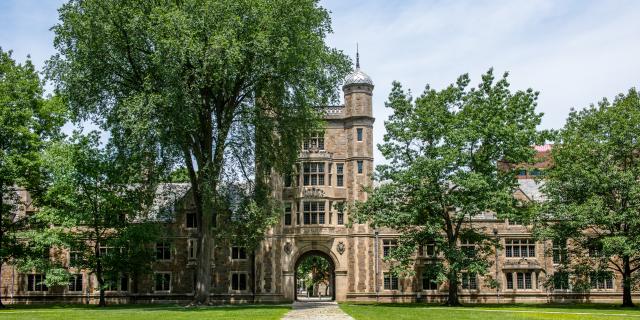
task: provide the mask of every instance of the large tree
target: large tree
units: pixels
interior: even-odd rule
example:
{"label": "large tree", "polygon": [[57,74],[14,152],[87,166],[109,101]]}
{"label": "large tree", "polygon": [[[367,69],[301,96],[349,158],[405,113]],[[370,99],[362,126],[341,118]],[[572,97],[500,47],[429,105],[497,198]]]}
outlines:
{"label": "large tree", "polygon": [[[50,139],[58,134],[61,126],[64,122],[64,109],[58,98],[44,98],[43,93],[43,84],[30,60],[22,64],[17,63],[11,56],[11,52],[3,51],[0,47],[0,268],[10,260],[23,257],[29,254],[28,245],[19,239],[21,233],[33,226],[31,216],[25,214],[25,209],[32,208],[30,202],[25,203],[26,197],[18,195],[19,190],[29,191],[35,194],[40,190],[42,176],[40,153]],[[0,296],[0,308],[2,303]]]}
{"label": "large tree", "polygon": [[[216,216],[229,205],[219,191],[225,180],[247,182],[256,208],[270,212],[276,211],[268,206],[270,173],[290,170],[296,158],[302,137],[317,129],[318,119],[314,106],[325,105],[337,97],[336,86],[349,68],[349,60],[341,53],[326,46],[324,37],[331,31],[329,13],[314,0],[165,0],[153,1],[71,0],[60,9],[60,23],[53,28],[56,34],[55,45],[60,53],[49,62],[49,75],[57,82],[57,88],[70,102],[71,109],[81,118],[91,118],[111,133],[115,141],[126,141],[131,134],[148,145],[156,145],[166,154],[174,155],[187,168],[197,215],[199,232],[196,302],[207,303],[210,296],[212,237],[236,228],[214,227]],[[262,225],[271,223],[270,214],[262,214],[263,220]],[[252,231],[251,239],[264,230],[263,226]]]}
{"label": "large tree", "polygon": [[55,143],[47,149],[45,156],[47,173],[49,177],[46,192],[37,200],[40,207],[38,216],[51,227],[46,232],[50,238],[55,238],[71,252],[69,266],[89,270],[96,276],[100,292],[99,305],[106,306],[105,288],[119,282],[119,278],[113,279],[113,275],[123,276],[128,271],[133,276],[139,275],[145,270],[150,270],[153,249],[150,245],[160,234],[158,220],[162,218],[152,204],[156,194],[153,184],[143,183],[146,173],[140,169],[152,166],[126,162],[109,146],[105,148],[100,142],[100,136],[96,131],[86,135],[76,133],[67,141]]}
{"label": "large tree", "polygon": [[553,165],[547,172],[543,189],[547,199],[535,221],[537,231],[541,236],[563,242],[568,241],[571,253],[578,253],[565,260],[565,271],[573,274],[574,286],[583,287],[579,282],[589,285],[598,281],[582,281],[590,277],[596,277],[604,271],[617,273],[621,276],[623,285],[623,306],[633,306],[631,291],[635,284],[634,275],[640,267],[640,139],[640,94],[633,88],[626,94],[620,94],[612,102],[605,100],[579,111],[571,111],[563,129],[559,131],[552,153]]}
{"label": "large tree", "polygon": [[507,215],[517,212],[518,205],[512,194],[517,186],[514,172],[499,169],[498,162],[522,163],[530,161],[538,135],[536,128],[542,118],[535,110],[538,93],[531,90],[510,92],[506,74],[496,81],[490,69],[476,88],[469,89],[470,79],[466,74],[458,78],[457,82],[442,90],[436,90],[427,86],[423,94],[415,100],[395,81],[386,106],[394,112],[385,123],[387,131],[384,137],[384,143],[378,146],[388,163],[377,168],[380,185],[372,190],[367,201],[356,206],[359,220],[370,221],[375,227],[388,227],[398,230],[401,235],[396,249],[391,251],[388,259],[396,261],[395,272],[400,273],[410,270],[414,263],[416,247],[434,243],[442,260],[437,260],[428,270],[435,278],[448,281],[448,305],[459,305],[458,290],[461,273],[484,274],[489,266],[487,255],[494,248],[490,231],[484,230],[473,223],[473,217],[489,212]]}

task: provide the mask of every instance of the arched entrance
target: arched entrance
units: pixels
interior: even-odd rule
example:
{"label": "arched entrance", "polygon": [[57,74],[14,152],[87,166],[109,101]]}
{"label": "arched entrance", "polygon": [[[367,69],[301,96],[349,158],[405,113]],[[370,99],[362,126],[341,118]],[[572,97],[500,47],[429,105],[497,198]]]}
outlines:
{"label": "arched entrance", "polygon": [[327,254],[318,250],[312,250],[304,253],[295,261],[294,278],[294,299],[297,301],[331,301],[335,300],[336,291],[335,288],[335,265],[331,257]]}

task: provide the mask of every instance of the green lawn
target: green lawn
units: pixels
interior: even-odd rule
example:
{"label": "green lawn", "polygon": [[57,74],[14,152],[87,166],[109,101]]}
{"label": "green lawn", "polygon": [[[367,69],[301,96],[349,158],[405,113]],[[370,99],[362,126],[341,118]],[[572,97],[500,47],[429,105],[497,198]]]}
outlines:
{"label": "green lawn", "polygon": [[194,307],[190,308],[174,305],[142,305],[110,306],[102,309],[94,306],[71,305],[73,306],[18,306],[0,310],[0,319],[5,320],[13,319],[56,320],[96,319],[115,320],[127,320],[150,319],[154,320],[177,319],[230,319],[271,320],[280,319],[291,307],[280,305],[248,305],[232,306]]}
{"label": "green lawn", "polygon": [[458,307],[447,307],[436,305],[414,304],[353,304],[345,303],[339,305],[343,310],[357,320],[398,320],[421,319],[438,320],[443,319],[501,320],[515,319],[522,320],[555,319],[605,320],[640,319],[640,308],[622,308],[612,305],[593,304],[589,305],[482,305]]}

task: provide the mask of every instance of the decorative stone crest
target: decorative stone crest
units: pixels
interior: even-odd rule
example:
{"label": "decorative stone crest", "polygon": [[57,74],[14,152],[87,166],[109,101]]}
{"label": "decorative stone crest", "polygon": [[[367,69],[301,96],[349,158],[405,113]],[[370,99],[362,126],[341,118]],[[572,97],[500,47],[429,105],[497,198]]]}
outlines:
{"label": "decorative stone crest", "polygon": [[286,254],[290,254],[292,251],[292,244],[289,242],[287,242],[284,246],[284,250]]}
{"label": "decorative stone crest", "polygon": [[323,190],[316,188],[310,188],[304,190],[304,197],[307,198],[324,198],[325,196],[325,194]]}
{"label": "decorative stone crest", "polygon": [[342,255],[344,253],[345,249],[345,245],[341,240],[337,245],[337,250],[340,255]]}

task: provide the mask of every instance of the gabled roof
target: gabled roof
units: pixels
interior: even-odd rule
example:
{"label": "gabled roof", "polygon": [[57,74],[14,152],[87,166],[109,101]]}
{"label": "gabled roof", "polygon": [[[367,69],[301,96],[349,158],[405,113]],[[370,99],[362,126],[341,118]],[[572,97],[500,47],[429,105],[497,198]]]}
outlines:
{"label": "gabled roof", "polygon": [[517,192],[519,191],[531,201],[544,201],[547,199],[541,191],[541,186],[545,183],[542,181],[537,181],[534,179],[518,179],[519,186]]}
{"label": "gabled roof", "polygon": [[147,218],[148,220],[156,222],[172,222],[175,218],[174,213],[177,205],[187,194],[191,187],[190,183],[162,183],[157,186],[153,202],[149,210]]}

